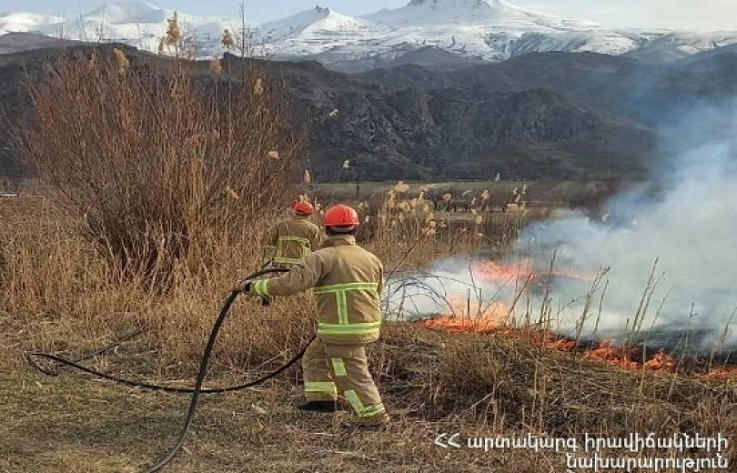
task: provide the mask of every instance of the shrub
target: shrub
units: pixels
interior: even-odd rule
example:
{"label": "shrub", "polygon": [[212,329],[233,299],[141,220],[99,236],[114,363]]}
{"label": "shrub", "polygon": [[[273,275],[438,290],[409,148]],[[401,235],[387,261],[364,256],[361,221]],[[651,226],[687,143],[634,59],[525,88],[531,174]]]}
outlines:
{"label": "shrub", "polygon": [[[146,274],[154,282],[168,286],[175,268],[184,263],[199,243],[240,236],[256,214],[281,202],[290,183],[290,168],[305,143],[304,134],[293,124],[290,104],[284,84],[270,76],[267,63],[252,63],[236,81],[216,74],[196,74],[193,63],[173,59],[163,67],[149,68],[150,57],[127,57],[119,50],[96,49],[89,54],[64,55],[46,64],[42,80],[28,85],[36,113],[30,125],[18,133],[22,157],[33,165],[44,182],[56,188],[59,203],[84,219],[85,232],[116,263],[123,274]],[[201,266],[202,249],[198,247],[197,265]]]}

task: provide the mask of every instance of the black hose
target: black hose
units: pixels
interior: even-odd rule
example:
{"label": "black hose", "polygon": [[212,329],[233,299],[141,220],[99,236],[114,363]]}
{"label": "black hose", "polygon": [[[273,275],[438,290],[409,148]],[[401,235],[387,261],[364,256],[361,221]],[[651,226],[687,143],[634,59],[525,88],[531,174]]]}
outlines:
{"label": "black hose", "polygon": [[203,354],[199,371],[184,424],[177,441],[167,454],[157,463],[146,472],[152,473],[160,470],[173,459],[180,450],[184,443],[193,419],[198,404],[202,386],[207,370],[212,350],[215,344],[218,333],[226,318],[230,308],[237,298],[238,293],[233,291],[227,299],[215,324],[212,330]]}
{"label": "black hose", "polygon": [[[207,372],[210,356],[216,342],[218,334],[227,317],[229,311],[239,294],[238,292],[232,292],[226,301],[214,325],[204,351],[187,415],[183,426],[179,436],[175,444],[165,456],[157,463],[146,472],[153,473],[159,471],[171,461],[181,449],[186,439],[190,427],[195,414],[201,392],[203,382]],[[267,274],[288,272],[289,270],[277,268],[265,269],[253,274],[247,278],[251,280]],[[282,367],[262,380],[263,381],[275,376],[297,360],[299,358],[294,358],[289,364]],[[304,349],[300,356],[304,353]]]}
{"label": "black hose", "polygon": [[[195,388],[181,388],[154,384],[122,378],[98,371],[80,364],[76,361],[69,360],[59,356],[45,353],[29,353],[25,355],[27,361],[35,368],[44,374],[54,376],[58,374],[56,371],[48,370],[42,367],[32,359],[33,357],[44,358],[55,362],[59,364],[91,375],[97,378],[108,380],[120,384],[132,387],[148,390],[181,394],[190,394],[195,392]],[[200,390],[200,394],[219,394],[243,390],[262,383],[280,374],[301,359],[310,343],[315,337],[313,336],[307,344],[291,359],[287,363],[276,370],[262,377],[244,384],[237,385],[221,388],[204,388]],[[90,357],[85,355],[84,360]]]}
{"label": "black hose", "polygon": [[[256,380],[241,385],[224,388],[212,389],[203,389],[202,385],[207,372],[210,357],[221,328],[227,318],[230,309],[240,293],[232,292],[226,300],[214,325],[205,348],[194,388],[178,388],[145,383],[119,378],[90,369],[78,363],[82,359],[74,360],[68,360],[58,356],[44,353],[28,353],[25,358],[37,369],[43,373],[53,375],[58,371],[45,370],[34,361],[33,357],[45,358],[59,363],[63,366],[68,366],[97,377],[133,387],[176,393],[191,393],[192,395],[184,424],[174,445],[164,457],[145,473],[156,473],[173,460],[182,447],[186,439],[198,405],[200,394],[225,393],[245,389],[264,382],[280,374],[299,360],[307,350],[308,344],[287,363],[276,370]],[[257,272],[245,278],[251,280],[268,274],[289,272],[287,268],[269,268]],[[87,359],[110,350],[123,342],[120,341],[83,358]],[[315,339],[316,335],[312,335],[310,343]]]}
{"label": "black hose", "polygon": [[[49,376],[57,376],[60,370],[65,367],[74,367],[78,369],[84,368],[77,364],[104,354],[119,347],[124,343],[133,339],[144,333],[144,330],[140,329],[104,347],[99,349],[94,352],[72,360],[68,360],[43,353],[29,353],[25,354],[25,359],[36,369],[42,373]],[[35,362],[34,357],[42,357],[56,361],[59,366],[52,369],[48,369]]]}

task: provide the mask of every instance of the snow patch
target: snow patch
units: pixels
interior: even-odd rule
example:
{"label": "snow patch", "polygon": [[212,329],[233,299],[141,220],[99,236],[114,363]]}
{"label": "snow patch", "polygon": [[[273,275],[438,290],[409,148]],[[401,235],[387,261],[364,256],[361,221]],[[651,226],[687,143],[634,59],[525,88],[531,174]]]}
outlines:
{"label": "snow patch", "polygon": [[[613,29],[585,20],[559,17],[520,8],[504,0],[412,0],[404,7],[382,11],[362,17],[353,17],[319,6],[282,19],[251,28],[261,49],[276,58],[315,58],[327,64],[375,58],[392,59],[430,46],[467,58],[500,61],[523,53],[552,51],[575,52],[588,51],[616,55],[643,51],[647,54],[677,59],[693,54],[737,43],[737,33],[724,32],[711,34],[664,30]],[[15,32],[30,32],[85,41],[120,41],[139,48],[155,51],[167,28],[167,21],[175,12],[144,2],[109,3],[78,18],[38,15],[23,12],[0,14],[0,34]],[[223,53],[221,42],[224,29],[237,32],[241,29],[240,20],[197,17],[179,13],[179,19],[186,37],[195,38],[201,58]]]}

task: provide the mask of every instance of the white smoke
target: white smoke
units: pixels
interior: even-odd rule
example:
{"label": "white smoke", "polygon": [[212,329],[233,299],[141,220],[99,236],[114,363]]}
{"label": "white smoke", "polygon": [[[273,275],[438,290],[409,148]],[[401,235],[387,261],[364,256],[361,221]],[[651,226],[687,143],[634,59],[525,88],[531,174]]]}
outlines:
{"label": "white smoke", "polygon": [[[520,236],[515,253],[523,261],[533,253],[535,270],[544,274],[554,255],[558,274],[595,274],[603,268],[610,268],[593,299],[581,336],[620,340],[632,331],[636,315],[640,314],[641,337],[652,346],[663,345],[671,347],[686,340],[691,348],[702,352],[717,348],[726,349],[737,345],[737,317],[733,318],[725,341],[720,340],[737,305],[737,101],[721,107],[703,108],[685,117],[665,135],[661,148],[663,159],[653,163],[651,180],[610,199],[600,216],[592,217],[583,212],[573,212],[532,225]],[[492,298],[510,304],[521,281],[484,280],[481,274],[475,274],[470,258],[450,258],[438,262],[424,273],[389,284],[388,311],[411,318],[431,314],[449,314],[446,299],[459,297],[469,300],[472,314]],[[551,309],[553,329],[565,335],[575,335],[584,312],[585,296],[592,282],[570,277],[552,278]],[[543,302],[540,288],[519,300],[515,307],[516,316],[527,313],[534,318]],[[651,273],[650,292],[646,291]]]}
{"label": "white smoke", "polygon": [[[653,306],[644,326],[654,325],[653,337],[691,330],[694,348],[706,351],[717,342],[737,304],[737,103],[732,103],[718,108],[701,109],[687,117],[667,135],[663,148],[666,158],[653,167],[652,181],[659,182],[660,189],[644,188],[630,191],[614,198],[606,205],[607,219],[596,220],[580,214],[567,218],[539,223],[526,230],[519,242],[520,249],[558,249],[556,265],[590,271],[603,266],[611,267],[601,326],[614,333],[623,331],[636,314],[654,261],[658,258],[655,279],[663,278],[654,292],[653,301],[666,300],[658,317]],[[564,282],[556,285],[556,293],[564,296],[572,289]],[[725,345],[736,345],[737,337],[733,326]]]}
{"label": "white smoke", "polygon": [[449,315],[474,318],[482,317],[489,314],[489,305],[495,302],[511,302],[519,291],[524,281],[512,276],[493,280],[486,280],[478,264],[485,261],[475,256],[443,258],[424,271],[394,277],[388,283],[385,300],[385,312],[395,320],[416,320],[435,315]]}

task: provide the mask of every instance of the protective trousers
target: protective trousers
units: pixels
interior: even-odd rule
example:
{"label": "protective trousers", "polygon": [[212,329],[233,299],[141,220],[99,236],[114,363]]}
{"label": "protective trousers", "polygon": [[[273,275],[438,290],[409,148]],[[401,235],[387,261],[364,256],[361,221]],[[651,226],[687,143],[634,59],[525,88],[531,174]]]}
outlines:
{"label": "protective trousers", "polygon": [[364,345],[342,345],[326,344],[318,338],[311,343],[304,356],[302,362],[304,374],[305,392],[308,401],[336,401],[339,393],[346,399],[361,420],[369,422],[381,416],[385,411],[379,392],[368,369],[368,363]]}

